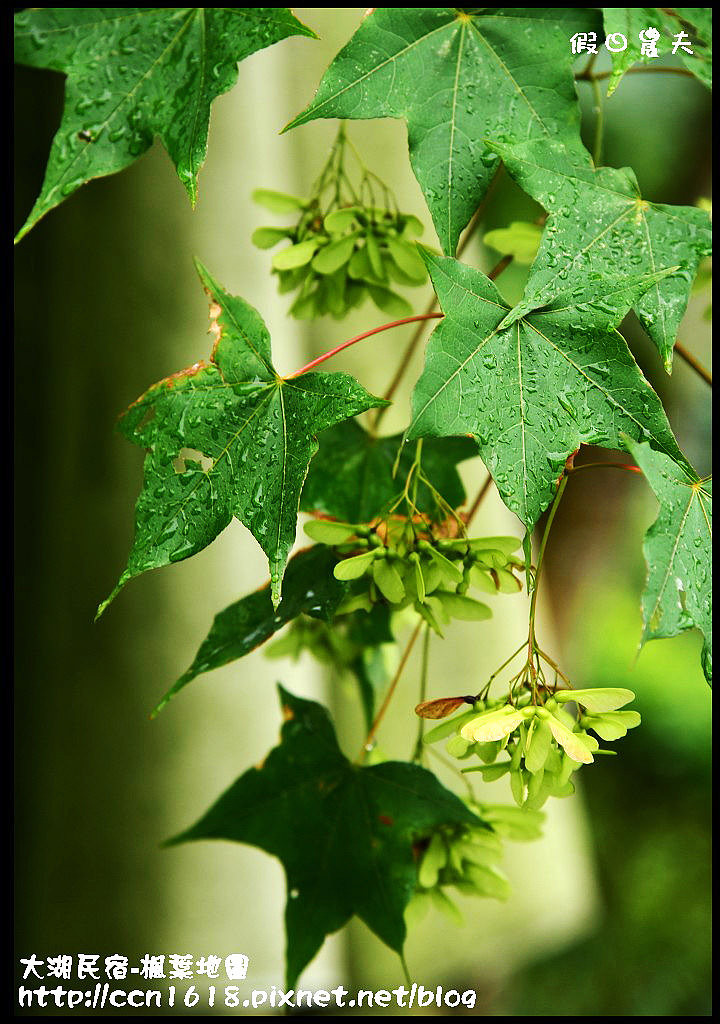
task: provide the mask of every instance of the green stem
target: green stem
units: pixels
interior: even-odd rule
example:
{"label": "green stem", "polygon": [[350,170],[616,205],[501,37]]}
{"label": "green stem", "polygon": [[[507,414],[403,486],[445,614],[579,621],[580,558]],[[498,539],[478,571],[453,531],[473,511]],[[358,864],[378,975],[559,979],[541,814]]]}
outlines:
{"label": "green stem", "polygon": [[423,439],[419,438],[416,443],[416,451],[413,466],[414,473],[413,482],[413,490],[411,502],[411,506],[416,513],[417,509],[417,495],[419,483],[419,476],[421,467]]}
{"label": "green stem", "polygon": [[588,78],[592,75],[592,72],[598,56],[598,51],[590,55],[588,62],[581,74],[582,74],[583,79]]}
{"label": "green stem", "polygon": [[598,83],[598,77],[594,76],[591,80],[593,89],[596,118],[594,143],[593,152],[593,161],[596,168],[601,165],[604,125],[604,110],[602,92]]}
{"label": "green stem", "polygon": [[362,764],[373,745],[376,733],[383,719],[404,669],[424,622],[422,619],[417,625],[404,651],[398,668],[388,688],[384,701],[375,718],[357,758],[358,763]]}
{"label": "green stem", "polygon": [[545,527],[540,546],[536,568],[530,606],[528,643],[529,651],[529,661],[532,661],[532,654],[537,645],[535,635],[535,620],[538,589],[548,539],[556,513],[568,481],[568,474],[564,472],[551,507]]}
{"label": "green stem", "polygon": [[[392,380],[383,397],[389,402],[394,395],[404,376],[414,353],[422,338],[424,327],[422,323],[413,334],[402,355],[400,363]],[[457,250],[457,259],[463,254],[476,231],[486,210],[489,200],[497,185],[502,169],[500,164],[489,186],[484,198],[467,227]],[[511,256],[502,258],[491,270],[488,275],[492,281],[513,261]],[[375,435],[388,407],[384,406],[377,410],[371,425],[371,434]],[[426,312],[427,318],[437,307],[437,298],[434,294],[427,307]]]}
{"label": "green stem", "polygon": [[458,768],[456,763],[451,762],[436,750],[431,745],[428,749],[428,753],[435,757],[441,763],[459,777],[468,790],[469,796],[474,800],[476,799],[475,792],[467,775],[463,774],[461,770]]}
{"label": "green stem", "polygon": [[[630,68],[623,73],[628,74],[644,74],[649,73],[664,74],[677,74],[689,77],[694,77],[693,73],[686,68],[676,67],[654,67],[649,66],[643,67]],[[589,74],[586,70],[575,75],[575,81],[588,81],[590,82],[603,80],[610,77],[613,73],[612,71],[605,71],[595,74],[591,72]]]}
{"label": "green stem", "polygon": [[480,505],[488,492],[493,481],[492,477],[489,473],[487,478],[480,489],[472,505],[464,519],[466,527],[469,524],[475,515]]}
{"label": "green stem", "polygon": [[712,389],[712,375],[680,342],[676,341],[674,347],[677,353]]}
{"label": "green stem", "polygon": [[571,684],[569,679],[558,666],[557,663],[538,647],[537,650],[537,655],[549,665],[563,680],[571,689]]}
{"label": "green stem", "polygon": [[514,659],[526,646],[526,641],[523,641],[517,649],[492,673],[487,682],[478,695],[478,699],[483,699],[489,694],[489,690],[492,683],[502,670],[511,663]]}
{"label": "green stem", "polygon": [[[426,624],[423,640],[421,671],[419,703],[422,703],[426,699],[428,674],[430,631],[430,627]],[[418,732],[414,750],[411,761],[421,763],[424,751],[423,738],[424,734],[425,720],[421,717],[419,720]]]}
{"label": "green stem", "polygon": [[404,976],[405,982],[408,988],[412,988],[412,980],[404,953],[399,953],[398,955],[400,960]]}
{"label": "green stem", "polygon": [[510,253],[501,259],[487,274],[488,278],[492,281],[496,280],[513,261],[514,258]]}

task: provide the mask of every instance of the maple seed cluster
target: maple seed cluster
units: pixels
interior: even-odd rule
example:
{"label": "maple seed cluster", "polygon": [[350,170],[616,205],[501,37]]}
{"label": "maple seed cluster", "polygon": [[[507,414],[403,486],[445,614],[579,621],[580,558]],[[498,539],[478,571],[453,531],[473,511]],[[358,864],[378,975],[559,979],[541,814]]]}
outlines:
{"label": "maple seed cluster", "polygon": [[273,273],[279,277],[279,293],[299,292],[288,313],[297,319],[309,319],[328,314],[337,319],[343,319],[348,311],[361,305],[369,297],[380,310],[389,315],[399,317],[410,315],[413,311],[409,303],[393,290],[395,285],[418,286],[427,282],[427,270],[411,239],[422,232],[423,226],[416,217],[392,210],[352,203],[324,214],[316,202],[265,190],[258,190],[253,194],[256,202],[275,211],[295,209],[301,214],[297,223],[290,228],[260,227],[252,235],[252,242],[260,248],[270,248],[286,238],[291,244],[275,254],[272,261]]}
{"label": "maple seed cluster", "polygon": [[334,577],[343,582],[362,581],[362,588],[355,591],[345,600],[342,611],[369,609],[382,600],[399,609],[412,606],[438,635],[442,636],[442,626],[454,619],[480,621],[492,617],[491,608],[467,594],[471,586],[486,593],[518,593],[523,585],[513,571],[524,568],[522,561],[512,554],[522,544],[518,538],[507,537],[436,539],[430,533],[419,534],[411,520],[400,517],[369,526],[317,519],[305,524],[305,531],[313,540],[336,547],[341,558],[334,569]]}
{"label": "maple seed cluster", "polygon": [[[615,751],[601,750],[596,736],[609,742],[625,736],[628,730],[640,725],[640,714],[632,710],[619,710],[636,698],[632,691],[622,688],[595,688],[587,690],[557,690],[542,703],[533,703],[531,695],[526,693],[514,703],[504,698],[477,701],[472,709],[442,723],[425,734],[424,742],[431,743],[450,736],[445,748],[450,755],[461,760],[477,755],[484,764],[461,769],[465,772],[480,772],[486,782],[494,781],[508,774],[514,799],[518,805],[538,810],[550,796],[565,797],[575,792],[571,777],[580,765],[594,762],[594,754],[611,754]],[[572,716],[565,706],[574,703],[579,707],[579,717]],[[507,760],[497,761],[503,751],[508,754]]]}
{"label": "maple seed cluster", "polygon": [[503,856],[502,839],[529,841],[539,838],[544,815],[540,812],[516,808],[511,806],[479,804],[473,800],[467,800],[468,807],[486,824],[482,826],[461,825],[443,826],[417,844],[418,870],[416,890],[405,915],[412,924],[422,917],[431,906],[439,909],[457,923],[462,923],[460,912],[445,890],[450,887],[465,895],[506,900],[511,892],[507,877],[496,866]]}

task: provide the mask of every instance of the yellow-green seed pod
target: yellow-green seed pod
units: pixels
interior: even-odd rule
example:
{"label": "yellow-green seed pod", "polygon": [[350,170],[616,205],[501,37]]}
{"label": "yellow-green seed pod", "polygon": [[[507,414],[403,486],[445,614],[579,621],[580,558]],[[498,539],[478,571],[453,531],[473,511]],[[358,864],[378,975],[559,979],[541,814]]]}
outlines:
{"label": "yellow-green seed pod", "polygon": [[463,774],[475,772],[479,772],[482,776],[485,782],[493,782],[504,776],[510,769],[510,765],[508,761],[498,764],[486,764],[473,766],[462,770]]}
{"label": "yellow-green seed pod", "polygon": [[553,777],[544,772],[540,772],[532,777],[528,786],[528,792],[524,807],[530,810],[539,810],[545,803],[552,794],[554,784]]}
{"label": "yellow-green seed pod", "polygon": [[521,770],[517,769],[510,772],[510,784],[513,797],[518,806],[523,806],[525,795],[525,788],[523,776]]}
{"label": "yellow-green seed pod", "polygon": [[417,598],[421,603],[425,601],[426,593],[425,581],[420,563],[419,557],[417,553],[413,553],[415,557],[411,556],[414,565],[415,587],[417,595]]}
{"label": "yellow-green seed pod", "polygon": [[426,595],[434,592],[443,581],[443,576],[441,571],[437,564],[431,560],[425,560],[422,564]]}
{"label": "yellow-green seed pod", "polygon": [[402,225],[402,233],[405,238],[422,235],[424,231],[424,226],[420,220],[415,216],[411,214],[401,214],[400,224]]}
{"label": "yellow-green seed pod", "polygon": [[370,570],[376,558],[376,551],[373,550],[338,562],[334,569],[334,574],[335,578],[341,581],[347,581],[359,578]]}
{"label": "yellow-green seed pod", "polygon": [[500,741],[491,741],[489,742],[475,743],[475,752],[480,759],[486,764],[493,763],[496,759],[500,752],[502,745]]}
{"label": "yellow-green seed pod", "polygon": [[580,767],[579,763],[575,761],[563,752],[561,756],[562,760],[561,766],[559,771],[556,775],[556,782],[559,787],[565,786],[568,782],[572,774]]}
{"label": "yellow-green seed pod", "polygon": [[427,278],[427,270],[423,261],[414,245],[404,240],[388,236],[386,243],[391,257],[403,273],[415,283],[420,284],[424,283]]}
{"label": "yellow-green seed pod", "polygon": [[463,918],[461,913],[455,904],[440,888],[435,888],[430,891],[429,896],[433,906],[452,920],[455,925],[463,925]]}
{"label": "yellow-green seed pod", "polygon": [[442,605],[445,612],[453,618],[469,621],[483,621],[492,617],[492,611],[487,605],[464,595],[452,593],[442,590],[436,590],[434,596]]}
{"label": "yellow-green seed pod", "polygon": [[[319,236],[314,237],[287,247],[274,255],[272,261],[272,266],[277,270],[287,270],[299,268],[309,264],[322,242]],[[323,240],[327,242],[327,237]]]}
{"label": "yellow-green seed pod", "polygon": [[499,709],[485,712],[468,722],[460,731],[461,736],[471,742],[482,743],[502,739],[510,734],[519,726],[523,719],[522,713],[508,704]]}
{"label": "yellow-green seed pod", "polygon": [[506,569],[500,568],[494,568],[494,572],[497,579],[497,583],[499,592],[508,594],[517,593],[522,590],[522,582],[513,573]]}
{"label": "yellow-green seed pod", "polygon": [[602,714],[588,715],[583,716],[582,723],[584,728],[591,729],[604,740],[611,741],[624,737],[627,733],[628,729],[637,727],[641,722],[641,718],[638,712],[632,711],[615,711]]}
{"label": "yellow-green seed pod", "polygon": [[477,712],[472,709],[441,722],[425,733],[423,739],[424,743],[431,743],[456,733],[459,727],[468,721],[477,716]]}
{"label": "yellow-green seed pod", "polygon": [[350,206],[333,211],[325,216],[323,223],[324,228],[329,234],[334,235],[341,234],[350,228],[356,221],[357,215],[362,209],[358,206]]}
{"label": "yellow-green seed pod", "polygon": [[593,757],[585,738],[574,732],[554,715],[550,715],[546,722],[554,738],[563,748],[566,754],[575,761],[581,763],[593,763]]}
{"label": "yellow-green seed pod", "polygon": [[377,239],[373,232],[369,231],[366,236],[366,250],[368,259],[373,274],[378,280],[385,281],[386,275]]}
{"label": "yellow-green seed pod", "polygon": [[304,531],[308,537],[320,543],[328,545],[335,545],[342,544],[355,534],[358,528],[352,524],[318,519],[307,522],[304,526]]}
{"label": "yellow-green seed pod", "polygon": [[581,705],[589,712],[601,713],[614,711],[635,700],[635,694],[630,689],[615,687],[604,687],[582,690],[568,690],[558,691],[555,695],[559,703],[575,702]]}
{"label": "yellow-green seed pod", "polygon": [[483,805],[482,809],[484,818],[491,824],[496,833],[516,841],[530,841],[538,838],[542,835],[541,826],[545,819],[545,815],[538,811],[525,807],[519,808],[506,803],[501,805]]}
{"label": "yellow-green seed pod", "polygon": [[510,897],[511,888],[507,879],[496,867],[476,865],[468,865],[465,877],[472,889],[468,890],[468,894],[474,890],[473,894],[478,896],[505,900]]}
{"label": "yellow-green seed pod", "polygon": [[494,580],[490,573],[486,570],[477,565],[473,565],[470,570],[469,575],[469,579],[471,584],[478,589],[490,594],[496,594],[498,589]]}
{"label": "yellow-green seed pod", "polygon": [[413,894],[404,912],[404,918],[407,929],[411,931],[421,923],[425,918],[432,905],[432,899],[429,891],[418,890]]}
{"label": "yellow-green seed pod", "polygon": [[529,739],[525,753],[525,767],[533,774],[542,772],[546,764],[552,744],[552,733],[547,722],[536,717],[534,730]]}
{"label": "yellow-green seed pod", "polygon": [[434,600],[430,598],[425,604],[415,600],[414,606],[416,610],[432,629],[442,638],[444,638],[440,622],[434,612],[434,609],[430,607],[430,601]]}
{"label": "yellow-green seed pod", "polygon": [[451,849],[451,858],[453,862],[453,866],[458,865],[457,870],[462,873],[462,863],[465,861],[475,865],[490,866],[497,862],[502,856],[502,851],[494,847],[487,847],[464,840],[453,845]]}
{"label": "yellow-green seed pod", "polygon": [[252,244],[261,249],[267,249],[272,247],[280,241],[293,235],[293,228],[269,227],[260,227],[255,230],[251,237]]}
{"label": "yellow-green seed pod", "polygon": [[311,263],[313,270],[322,275],[332,275],[347,263],[348,263],[354,251],[356,233],[332,241],[315,254]]}
{"label": "yellow-green seed pod", "polygon": [[437,883],[439,872],[447,864],[447,848],[439,833],[435,832],[422,859],[418,873],[418,882],[424,888],[428,889],[434,887]]}
{"label": "yellow-green seed pod", "polygon": [[445,748],[448,754],[458,759],[465,757],[469,752],[472,745],[468,740],[461,735],[455,735],[449,739]]}
{"label": "yellow-green seed pod", "polygon": [[456,584],[461,582],[463,578],[463,573],[461,568],[454,562],[446,557],[432,545],[426,544],[423,549],[442,573],[443,577],[450,583]]}
{"label": "yellow-green seed pod", "polygon": [[402,578],[393,564],[386,559],[377,559],[373,565],[373,578],[378,588],[388,601],[394,604],[400,604],[406,596],[406,590]]}

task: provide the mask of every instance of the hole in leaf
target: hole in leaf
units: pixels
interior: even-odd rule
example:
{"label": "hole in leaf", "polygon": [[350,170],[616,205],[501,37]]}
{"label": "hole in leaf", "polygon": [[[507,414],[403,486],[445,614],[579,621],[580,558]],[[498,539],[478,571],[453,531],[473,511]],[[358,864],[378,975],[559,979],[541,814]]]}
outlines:
{"label": "hole in leaf", "polygon": [[173,466],[176,473],[181,474],[191,467],[187,463],[199,464],[204,472],[208,472],[213,467],[213,460],[197,450],[185,447],[184,446],[173,461]]}

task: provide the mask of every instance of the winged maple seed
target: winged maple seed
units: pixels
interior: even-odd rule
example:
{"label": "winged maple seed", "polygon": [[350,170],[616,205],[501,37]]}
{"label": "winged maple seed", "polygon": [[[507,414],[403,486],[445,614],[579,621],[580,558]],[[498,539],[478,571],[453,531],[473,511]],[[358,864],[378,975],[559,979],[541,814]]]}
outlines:
{"label": "winged maple seed", "polygon": [[427,700],[420,703],[415,707],[415,712],[419,717],[423,718],[436,720],[444,718],[451,714],[464,704],[474,705],[475,701],[475,696],[466,695],[462,696],[444,697]]}

